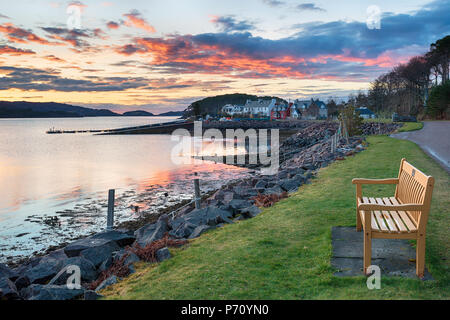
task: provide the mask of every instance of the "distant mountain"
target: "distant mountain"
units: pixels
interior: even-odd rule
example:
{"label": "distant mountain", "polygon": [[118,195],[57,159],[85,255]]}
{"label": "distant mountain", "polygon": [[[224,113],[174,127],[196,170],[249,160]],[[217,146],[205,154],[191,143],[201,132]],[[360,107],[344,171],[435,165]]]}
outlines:
{"label": "distant mountain", "polygon": [[125,116],[155,116],[154,114],[146,111],[138,110],[136,111],[132,111],[123,113],[122,115]]}
{"label": "distant mountain", "polygon": [[181,117],[183,115],[183,111],[171,111],[163,113],[156,115],[157,116],[176,116]]}
{"label": "distant mountain", "polygon": [[193,115],[196,108],[198,114],[203,116],[207,114],[212,115],[218,115],[224,105],[229,104],[244,105],[248,99],[252,100],[263,99],[263,100],[276,99],[280,102],[286,102],[286,101],[277,97],[271,97],[267,96],[263,97],[259,97],[254,95],[242,94],[237,93],[233,94],[229,94],[210,97],[197,101],[191,104],[183,113],[183,117],[187,118]]}
{"label": "distant mountain", "polygon": [[119,116],[120,115],[109,110],[103,109],[94,109],[58,103],[39,103],[19,101],[20,102],[12,102],[0,101],[0,118],[46,118],[69,117],[96,117]]}

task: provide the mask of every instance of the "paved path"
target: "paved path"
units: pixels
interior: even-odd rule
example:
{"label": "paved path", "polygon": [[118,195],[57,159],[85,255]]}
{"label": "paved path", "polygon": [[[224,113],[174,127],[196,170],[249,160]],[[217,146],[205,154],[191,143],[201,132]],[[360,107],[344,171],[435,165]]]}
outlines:
{"label": "paved path", "polygon": [[403,139],[412,141],[416,143],[427,153],[435,159],[450,173],[450,121],[424,121],[424,127],[421,131],[404,132],[391,135],[393,138]]}

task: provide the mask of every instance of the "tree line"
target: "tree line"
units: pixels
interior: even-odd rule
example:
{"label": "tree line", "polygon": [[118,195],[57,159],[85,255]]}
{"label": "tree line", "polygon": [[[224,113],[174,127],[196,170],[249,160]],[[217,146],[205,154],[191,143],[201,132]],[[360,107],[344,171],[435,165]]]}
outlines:
{"label": "tree line", "polygon": [[[381,117],[390,118],[394,112],[403,115],[412,115],[421,118],[445,119],[450,117],[450,82],[449,78],[450,54],[450,35],[431,43],[429,51],[423,55],[412,57],[407,63],[398,65],[389,72],[381,75],[371,83],[367,93],[360,92],[356,95],[350,95],[348,104],[358,107],[367,107]],[[329,100],[328,105],[330,113],[337,113],[339,108],[333,100]]]}

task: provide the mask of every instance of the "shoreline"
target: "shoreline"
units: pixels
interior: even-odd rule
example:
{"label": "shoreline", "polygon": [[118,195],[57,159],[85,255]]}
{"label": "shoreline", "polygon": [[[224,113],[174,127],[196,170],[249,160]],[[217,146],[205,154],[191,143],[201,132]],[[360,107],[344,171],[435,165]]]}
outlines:
{"label": "shoreline", "polygon": [[[146,253],[146,250],[154,250],[151,244],[172,240],[186,242],[201,235],[205,231],[242,220],[250,219],[258,215],[263,207],[269,206],[294,192],[301,186],[309,183],[319,169],[327,166],[331,163],[365,150],[364,136],[350,137],[348,143],[344,139],[340,139],[335,153],[330,152],[331,142],[329,138],[335,127],[329,123],[320,123],[308,127],[285,140],[281,147],[281,151],[296,150],[289,158],[280,163],[280,170],[273,176],[264,176],[253,170],[251,176],[226,183],[219,188],[202,195],[202,209],[194,209],[192,202],[171,218],[167,214],[183,207],[189,200],[180,203],[138,220],[117,225],[114,231],[101,232],[55,248],[49,248],[42,257],[30,257],[10,271],[27,278],[27,285],[14,291],[16,296],[22,299],[35,298],[46,290],[63,290],[62,287],[55,288],[47,286],[48,281],[52,279],[51,283],[58,280],[57,272],[70,261],[80,263],[85,261],[92,266],[90,272],[82,270],[82,275],[91,275],[83,280],[87,287],[91,288],[91,284],[102,282],[96,290],[115,279],[114,269],[128,270],[124,274],[135,273],[132,263],[125,263],[130,256],[134,262],[145,260],[148,254],[160,261],[161,250],[165,250],[164,255],[171,255],[166,248],[160,248],[158,252]],[[382,134],[392,132],[398,126],[387,125],[379,126],[369,125],[365,130],[371,133],[375,130]],[[88,260],[97,261],[99,254],[104,260],[95,263],[95,268]],[[92,251],[97,252],[93,257],[82,253]],[[113,244],[116,249],[107,249]],[[15,277],[16,282],[23,278]],[[137,257],[136,253],[145,254]],[[88,268],[81,264],[82,268]]]}

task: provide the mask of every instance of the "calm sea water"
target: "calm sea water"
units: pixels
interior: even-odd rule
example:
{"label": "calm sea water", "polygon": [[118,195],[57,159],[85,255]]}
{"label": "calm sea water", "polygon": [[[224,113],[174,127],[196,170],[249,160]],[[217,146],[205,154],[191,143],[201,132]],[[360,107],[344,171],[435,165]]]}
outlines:
{"label": "calm sea water", "polygon": [[[195,164],[175,164],[171,159],[172,147],[176,144],[169,135],[121,135],[104,136],[89,134],[75,134],[49,135],[44,132],[52,127],[59,129],[108,129],[171,121],[173,117],[122,117],[116,118],[37,119],[0,119],[0,261],[12,256],[21,257],[46,248],[50,245],[56,245],[73,237],[101,230],[106,222],[106,194],[108,189],[115,188],[117,197],[116,208],[118,222],[133,219],[142,214],[150,213],[164,206],[169,206],[182,199],[189,199],[192,194],[192,179],[194,172],[199,172],[203,189],[214,189],[226,180],[237,178],[246,172],[242,169],[206,162]],[[58,226],[42,223],[48,218],[58,216]],[[130,208],[137,205],[141,208],[138,213]]]}

